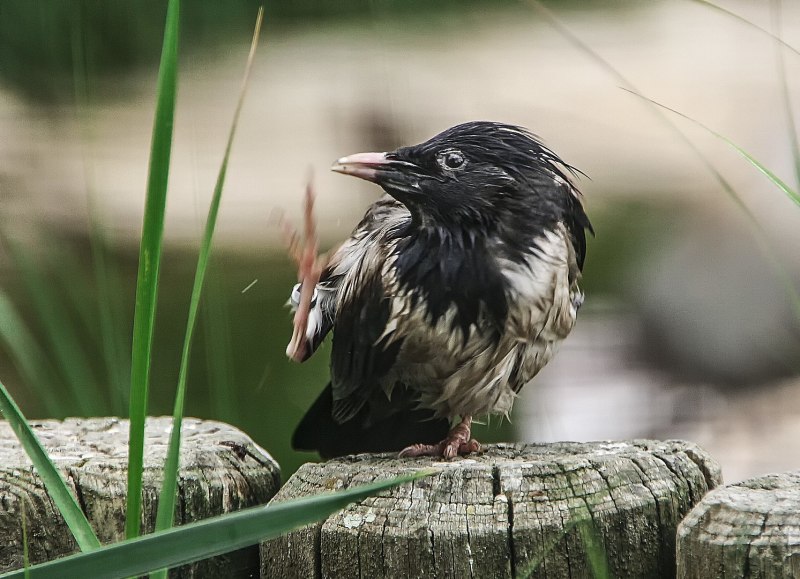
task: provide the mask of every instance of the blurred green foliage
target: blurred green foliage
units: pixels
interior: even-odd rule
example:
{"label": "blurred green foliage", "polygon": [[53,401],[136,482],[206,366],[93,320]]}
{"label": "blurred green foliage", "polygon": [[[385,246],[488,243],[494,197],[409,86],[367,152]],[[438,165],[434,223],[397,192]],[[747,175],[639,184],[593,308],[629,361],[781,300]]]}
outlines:
{"label": "blurred green foliage", "polygon": [[[166,1],[88,0],[3,0],[0,4],[0,80],[21,91],[29,98],[56,100],[72,97],[73,91],[70,81],[75,54],[84,53],[90,80],[98,73],[123,73],[134,67],[155,65],[159,59],[166,7]],[[428,18],[433,14],[446,14],[460,8],[516,4],[510,0],[439,0],[435,3],[424,0],[395,1],[391,0],[285,0],[277,2],[266,2],[266,27],[271,32],[287,28],[322,26],[338,21],[380,17]],[[236,2],[221,2],[217,0],[196,0],[184,6],[181,23],[186,49],[224,50],[229,38],[248,38],[260,2],[256,0],[240,0]]]}
{"label": "blurred green foliage", "polygon": [[[260,444],[276,454],[285,470],[291,472],[302,462],[288,449],[291,429],[326,381],[327,363],[325,353],[300,366],[290,364],[283,353],[290,334],[290,316],[284,305],[288,289],[294,284],[295,272],[288,260],[272,255],[221,254],[212,257],[208,288],[203,298],[189,375],[186,415],[229,421],[251,434]],[[50,289],[51,309],[58,309],[71,323],[69,334],[56,334],[42,321],[29,284],[23,278],[7,275],[6,291],[38,343],[47,344],[57,340],[74,340],[84,355],[71,364],[89,366],[82,370],[92,377],[82,392],[71,389],[69,376],[73,369],[53,358],[51,348],[40,349],[48,359],[40,361],[53,369],[50,383],[34,387],[21,369],[14,373],[15,360],[4,346],[0,361],[6,384],[30,418],[50,416],[56,418],[78,415],[128,415],[121,395],[127,385],[111,388],[111,372],[101,355],[103,338],[96,313],[97,301],[90,261],[86,259],[86,240],[51,239],[47,245],[56,249],[35,264]],[[168,249],[163,258],[155,333],[149,415],[167,415],[172,409],[196,257],[192,252]],[[129,347],[132,327],[137,255],[131,250],[113,251],[117,287],[124,288],[114,306],[115,331]],[[96,384],[104,384],[106,395],[99,398],[93,393]],[[59,400],[56,413],[46,399],[51,395]],[[241,292],[256,279],[260,280],[247,291]]]}
{"label": "blurred green foliage", "polygon": [[623,294],[629,289],[627,277],[649,258],[657,253],[657,249],[670,239],[680,230],[689,209],[668,196],[663,196],[659,202],[648,199],[637,199],[619,200],[594,209],[590,198],[587,203],[587,210],[597,235],[588,238],[587,257],[580,286],[587,295],[587,308],[591,309],[593,296],[616,297],[627,297]]}
{"label": "blurred green foliage", "polygon": [[[125,73],[137,67],[156,65],[160,54],[166,8],[166,0],[1,0],[0,5],[0,81],[24,94],[27,98],[45,101],[57,101],[73,98],[72,78],[76,55],[82,55],[90,84],[104,75]],[[520,2],[512,0],[281,0],[265,2],[265,37],[287,29],[320,28],[345,23],[373,25],[377,21],[402,19],[415,21],[413,25],[435,27],[440,31],[451,25],[458,25],[459,18],[481,18],[490,10],[526,10]],[[184,5],[181,16],[182,51],[225,51],[231,38],[249,38],[260,0],[244,0],[226,2],[215,0],[195,0]],[[632,0],[553,0],[545,3],[584,9],[618,8],[631,4]]]}

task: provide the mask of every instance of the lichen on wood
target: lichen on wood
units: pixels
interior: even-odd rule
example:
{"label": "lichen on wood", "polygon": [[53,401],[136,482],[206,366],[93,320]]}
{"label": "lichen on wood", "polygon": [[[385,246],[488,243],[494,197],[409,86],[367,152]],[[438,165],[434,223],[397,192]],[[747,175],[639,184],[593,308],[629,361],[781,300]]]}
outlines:
{"label": "lichen on wood", "polygon": [[689,514],[680,525],[678,532],[678,578],[714,579],[720,577],[771,579],[800,577],[800,471],[766,475],[719,488],[708,494]]}
{"label": "lichen on wood", "polygon": [[280,501],[383,479],[432,467],[439,473],[355,504],[324,521],[262,544],[262,577],[334,577],[351,578],[398,577],[588,577],[606,571],[610,577],[675,577],[675,534],[678,523],[708,490],[721,482],[719,466],[700,448],[689,442],[636,440],[619,442],[490,445],[484,453],[446,462],[426,458],[398,459],[390,455],[356,455],[318,464],[305,464],[272,500]]}
{"label": "lichen on wood", "polygon": [[[274,460],[241,431],[224,423],[186,418],[184,422],[180,469],[179,500],[176,506],[175,523],[180,524],[267,502],[276,493],[280,483],[280,471]],[[124,539],[128,421],[115,418],[32,421],[33,429],[75,493],[81,507],[102,543]],[[32,564],[66,555],[78,550],[74,539],[8,424],[0,420],[0,573],[23,566],[23,508],[25,516],[29,557]],[[171,425],[171,416],[147,419],[145,447],[142,530],[149,533],[153,530],[163,467]],[[254,547],[186,566],[170,572],[173,577],[204,576],[247,577],[258,570],[258,550]]]}

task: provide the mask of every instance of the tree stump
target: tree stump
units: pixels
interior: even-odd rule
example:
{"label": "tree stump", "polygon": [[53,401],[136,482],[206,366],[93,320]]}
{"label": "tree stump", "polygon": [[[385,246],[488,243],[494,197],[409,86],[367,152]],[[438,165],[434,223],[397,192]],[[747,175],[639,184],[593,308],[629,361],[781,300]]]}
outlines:
{"label": "tree stump", "polygon": [[[180,468],[179,499],[176,505],[175,523],[180,524],[268,502],[280,486],[279,466],[269,455],[238,429],[223,423],[186,418],[184,422]],[[75,493],[81,507],[101,541],[107,543],[124,539],[125,502],[127,483],[128,421],[114,418],[32,421],[35,432]],[[29,558],[31,565],[78,551],[77,544],[7,422],[0,421],[0,573],[23,567],[23,508],[25,512]],[[145,443],[142,530],[147,533],[153,530],[172,417],[148,418]],[[171,577],[249,577],[258,572],[258,548],[253,547],[172,570]]]}
{"label": "tree stump", "polygon": [[355,504],[323,521],[261,545],[262,578],[488,577],[572,578],[598,576],[650,578],[675,577],[675,534],[679,522],[709,489],[720,483],[720,468],[703,450],[690,442],[637,440],[622,442],[490,445],[484,453],[447,462],[425,459],[398,459],[391,455],[358,455],[300,467],[273,500],[278,501],[343,488],[433,467],[439,473]]}
{"label": "tree stump", "polygon": [[766,475],[722,487],[708,494],[689,514],[678,528],[678,578],[714,579],[726,577],[739,578],[778,579],[800,577],[800,470],[788,473]]}

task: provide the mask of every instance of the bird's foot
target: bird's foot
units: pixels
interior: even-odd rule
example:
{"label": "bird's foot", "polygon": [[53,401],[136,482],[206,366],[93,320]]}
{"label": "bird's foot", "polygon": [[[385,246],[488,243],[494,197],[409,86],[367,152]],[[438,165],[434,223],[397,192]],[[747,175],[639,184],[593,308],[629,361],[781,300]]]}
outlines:
{"label": "bird's foot", "polygon": [[415,444],[405,448],[398,454],[399,458],[407,458],[423,456],[440,457],[446,459],[450,459],[456,456],[463,456],[475,452],[479,452],[481,448],[480,444],[476,439],[471,439],[465,442],[448,438],[436,444],[431,445],[421,444]]}
{"label": "bird's foot", "polygon": [[471,437],[471,417],[466,415],[459,424],[450,431],[445,439],[436,444],[415,444],[407,447],[398,454],[399,458],[404,458],[424,456],[440,457],[448,460],[457,456],[461,456],[480,451],[481,447],[480,443]]}

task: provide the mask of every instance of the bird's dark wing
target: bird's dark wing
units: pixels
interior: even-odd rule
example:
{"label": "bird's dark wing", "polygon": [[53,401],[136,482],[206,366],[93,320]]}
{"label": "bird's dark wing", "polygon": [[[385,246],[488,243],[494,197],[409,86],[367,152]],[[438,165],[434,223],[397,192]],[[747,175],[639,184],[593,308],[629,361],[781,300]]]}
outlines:
{"label": "bird's dark wing", "polygon": [[[387,222],[387,217],[394,216],[405,211],[396,201],[387,196],[370,206],[364,217],[347,240],[333,253],[327,266],[323,271],[315,290],[306,333],[307,347],[301,361],[307,360],[318,348],[334,326],[338,304],[342,297],[342,284],[352,270],[360,268],[367,252],[382,224]],[[293,311],[298,307],[300,296],[300,283],[293,288],[288,304]]]}
{"label": "bird's dark wing", "polygon": [[331,359],[331,373],[333,385],[333,417],[339,424],[354,417],[378,387],[380,379],[388,372],[395,360],[402,341],[387,342],[381,339],[389,319],[392,304],[386,299],[379,273],[367,276],[357,294],[342,302],[336,324]]}
{"label": "bird's dark wing", "polygon": [[391,252],[387,233],[409,219],[408,211],[388,196],[372,206],[354,234],[353,239],[357,239],[358,258],[344,277],[339,293],[331,358],[332,403],[332,416],[337,423],[341,424],[355,417],[371,397],[381,392],[381,380],[391,368],[402,345],[402,339],[397,339],[386,329],[390,321],[392,291],[385,278],[385,266]]}
{"label": "bird's dark wing", "polygon": [[416,409],[408,405],[402,406],[395,412],[378,421],[372,421],[368,415],[369,411],[365,406],[350,420],[340,424],[333,419],[333,390],[330,382],[305,415],[295,431],[292,440],[292,447],[297,450],[318,451],[323,459],[350,454],[369,452],[395,452],[415,443],[433,444],[438,442],[446,436],[450,423],[445,419],[433,419],[433,411]]}
{"label": "bird's dark wing", "polygon": [[333,348],[331,358],[332,392],[332,414],[337,423],[342,423],[356,416],[369,398],[380,390],[379,382],[394,362],[402,341],[389,342],[384,335],[391,311],[391,300],[384,285],[383,268],[391,250],[387,243],[388,232],[410,219],[409,211],[390,196],[384,196],[370,207],[351,235],[333,255],[317,286],[307,332],[308,347],[303,359],[307,359],[318,347],[329,332],[334,329]]}

